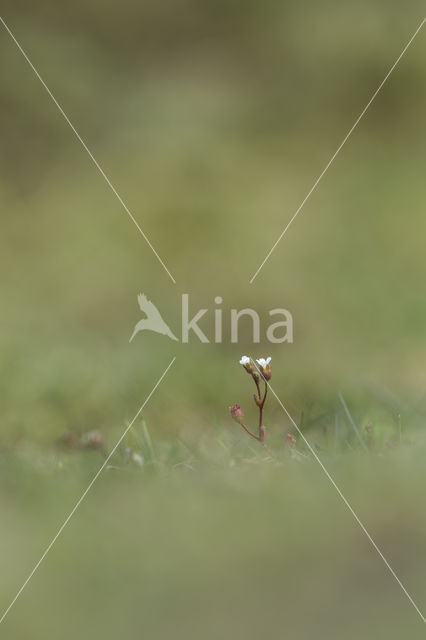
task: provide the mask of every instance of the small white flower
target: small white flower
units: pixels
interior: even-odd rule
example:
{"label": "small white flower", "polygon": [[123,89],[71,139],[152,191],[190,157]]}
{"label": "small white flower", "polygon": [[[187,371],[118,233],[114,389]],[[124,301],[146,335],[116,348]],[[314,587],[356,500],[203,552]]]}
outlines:
{"label": "small white flower", "polygon": [[263,358],[256,359],[256,361],[261,368],[265,368],[268,366],[271,361],[271,357],[269,357],[265,359]]}
{"label": "small white flower", "polygon": [[250,363],[251,360],[250,359],[248,356],[242,356],[239,362],[241,365],[245,366],[245,365]]}

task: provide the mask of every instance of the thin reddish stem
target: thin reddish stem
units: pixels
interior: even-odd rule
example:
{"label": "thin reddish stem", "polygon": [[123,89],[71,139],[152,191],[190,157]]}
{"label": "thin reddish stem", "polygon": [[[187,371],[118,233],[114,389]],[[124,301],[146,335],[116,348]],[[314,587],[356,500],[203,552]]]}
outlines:
{"label": "thin reddish stem", "polygon": [[260,438],[254,434],[250,431],[249,430],[241,421],[240,424],[247,433],[255,439],[259,441],[260,441]]}
{"label": "thin reddish stem", "polygon": [[256,374],[252,374],[253,379],[255,383],[257,389],[258,397],[259,402],[261,402],[261,393],[259,381],[258,376],[257,378]]}
{"label": "thin reddish stem", "polygon": [[261,392],[259,378],[254,372],[252,376],[256,386],[258,395],[256,399],[255,395],[255,402],[259,409],[259,420],[258,425],[259,435],[257,439],[262,443],[264,442],[265,430],[263,424],[263,410],[266,399],[268,387],[266,379],[262,377],[263,381],[264,379],[265,387],[263,398]]}

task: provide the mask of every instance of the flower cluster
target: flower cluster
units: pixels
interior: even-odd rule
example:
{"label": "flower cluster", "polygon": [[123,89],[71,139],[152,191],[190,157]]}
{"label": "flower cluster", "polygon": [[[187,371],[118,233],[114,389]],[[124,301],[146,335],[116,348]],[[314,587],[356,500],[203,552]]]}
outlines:
{"label": "flower cluster", "polygon": [[[252,378],[255,384],[257,393],[253,395],[255,403],[259,410],[258,434],[252,433],[246,426],[243,421],[244,415],[240,405],[236,404],[229,408],[231,416],[235,421],[239,423],[248,434],[260,442],[266,449],[265,440],[265,435],[266,431],[263,422],[263,411],[266,399],[268,388],[268,382],[272,376],[271,365],[271,357],[257,359],[255,364],[251,358],[247,356],[242,356],[239,362]],[[264,391],[261,390],[261,380],[264,384]]]}

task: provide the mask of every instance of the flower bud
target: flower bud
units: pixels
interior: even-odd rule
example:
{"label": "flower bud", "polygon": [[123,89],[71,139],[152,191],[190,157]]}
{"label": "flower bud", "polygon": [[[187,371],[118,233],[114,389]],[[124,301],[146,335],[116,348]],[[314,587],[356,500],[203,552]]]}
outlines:
{"label": "flower bud", "polygon": [[241,424],[242,420],[244,416],[243,412],[239,404],[235,404],[229,408],[231,416],[234,420],[240,424]]}
{"label": "flower bud", "polygon": [[98,431],[94,430],[86,433],[81,437],[81,446],[88,449],[101,449],[103,446],[103,439],[101,433]]}
{"label": "flower bud", "polygon": [[292,448],[294,448],[296,445],[296,439],[294,435],[290,433],[287,433],[285,439],[287,444]]}

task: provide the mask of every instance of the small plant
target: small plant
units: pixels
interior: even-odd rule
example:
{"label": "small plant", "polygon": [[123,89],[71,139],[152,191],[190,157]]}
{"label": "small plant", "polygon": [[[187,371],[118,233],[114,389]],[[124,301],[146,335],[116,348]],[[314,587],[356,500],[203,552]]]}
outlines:
{"label": "small plant", "polygon": [[[255,384],[257,393],[253,395],[254,401],[259,411],[258,430],[257,434],[250,431],[243,422],[244,414],[239,404],[235,404],[229,408],[232,418],[241,425],[244,430],[252,437],[258,441],[263,447],[269,451],[265,443],[265,438],[266,430],[263,421],[263,412],[268,390],[268,382],[271,378],[272,374],[270,363],[271,357],[265,358],[260,358],[256,360],[258,366],[255,365],[251,358],[247,356],[242,356],[240,363],[246,371],[252,378]],[[261,383],[264,382],[264,389],[262,394]]]}

